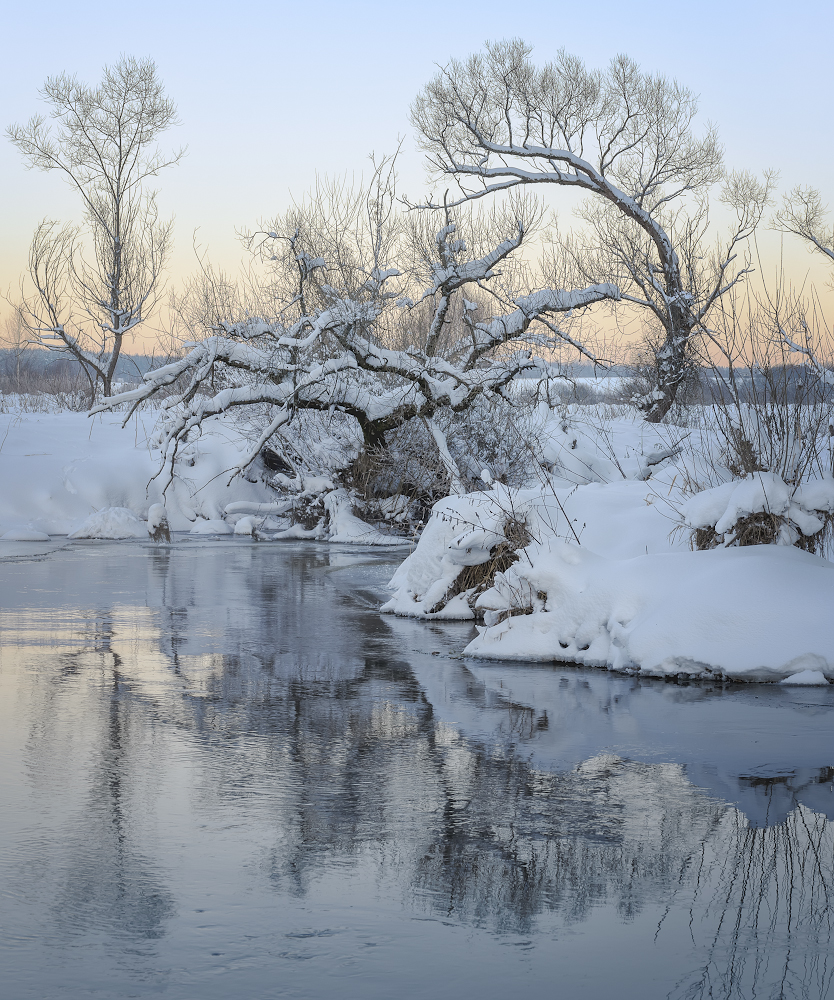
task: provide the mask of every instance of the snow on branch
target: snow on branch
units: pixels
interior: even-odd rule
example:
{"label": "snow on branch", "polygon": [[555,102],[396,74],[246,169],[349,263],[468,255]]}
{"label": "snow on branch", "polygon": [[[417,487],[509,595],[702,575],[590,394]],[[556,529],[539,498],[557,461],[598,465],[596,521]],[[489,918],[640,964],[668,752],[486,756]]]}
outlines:
{"label": "snow on branch", "polygon": [[[408,269],[377,258],[367,267],[358,255],[352,269],[323,263],[327,259],[299,246],[294,235],[286,299],[276,301],[274,316],[218,317],[203,340],[190,344],[182,358],[145,374],[141,386],[97,403],[92,414],[128,403],[125,423],[139,405],[158,397],[163,413],[159,443],[163,455],[159,473],[170,485],[180,450],[207,418],[239,408],[265,407],[268,415],[252,448],[232,474],[242,473],[293,414],[302,410],[337,411],[357,420],[367,448],[383,445],[386,433],[413,419],[423,420],[437,442],[443,461],[449,464],[433,418],[441,411],[462,412],[482,395],[501,394],[512,379],[534,365],[528,349],[498,350],[510,344],[523,348],[531,325],[559,314],[566,316],[604,300],[620,297],[616,285],[600,284],[577,290],[541,289],[511,299],[511,310],[476,323],[475,314],[481,307],[463,292],[471,285],[484,290],[499,274],[498,267],[521,246],[527,231],[521,220],[510,237],[498,238],[488,252],[471,255],[448,213],[446,223],[430,242],[433,259],[423,289],[407,288]],[[434,307],[423,349],[400,347],[392,333],[402,319],[404,299],[408,313]],[[439,336],[451,320],[450,308],[455,295],[461,296],[453,337]],[[549,323],[550,332],[583,352],[581,343]],[[448,466],[453,483],[461,476]],[[414,290],[413,298],[401,293]]]}

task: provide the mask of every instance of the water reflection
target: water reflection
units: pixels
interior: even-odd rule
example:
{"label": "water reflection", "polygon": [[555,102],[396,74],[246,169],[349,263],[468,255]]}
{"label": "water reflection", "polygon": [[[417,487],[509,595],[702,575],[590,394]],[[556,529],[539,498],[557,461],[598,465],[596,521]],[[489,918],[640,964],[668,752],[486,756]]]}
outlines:
{"label": "water reflection", "polygon": [[[98,725],[93,755],[88,764],[89,790],[79,804],[78,815],[68,828],[69,837],[61,837],[60,861],[54,876],[52,912],[59,934],[68,938],[84,936],[92,930],[115,931],[129,939],[156,939],[164,934],[164,921],[174,913],[174,901],[156,864],[134,847],[135,829],[131,814],[133,771],[138,753],[135,719],[129,700],[122,696],[121,660],[117,654],[100,651],[86,657],[87,663],[102,681],[97,691],[98,711],[93,711],[88,721]],[[80,669],[78,653],[61,656],[61,676],[78,676]],[[39,747],[32,746],[35,758],[39,756]]]}
{"label": "water reflection", "polygon": [[[44,561],[4,566],[1,663],[5,812],[0,863],[12,889],[3,897],[2,945],[17,948],[19,980],[35,991],[47,981],[52,955],[79,942],[97,948],[130,979],[129,988],[185,997],[206,969],[224,974],[223,985],[201,980],[198,995],[263,995],[276,968],[308,996],[391,995],[367,973],[333,987],[324,972],[346,948],[323,944],[338,930],[281,925],[335,913],[345,929],[359,922],[353,906],[365,898],[377,933],[388,932],[383,968],[391,975],[410,957],[429,950],[443,964],[435,926],[457,927],[522,945],[527,976],[585,983],[579,995],[699,997],[827,996],[831,989],[829,946],[834,865],[832,696],[829,691],[685,687],[557,667],[485,666],[444,655],[465,644],[466,626],[429,627],[377,616],[379,586],[389,571],[382,555],[299,547],[189,543],[166,548],[126,545],[74,546]],[[480,996],[504,995],[506,986],[473,944],[463,953],[446,945],[448,962],[464,965]],[[219,951],[200,952],[200,915],[214,898],[213,920],[240,953],[233,963]],[[279,924],[285,939],[318,942],[306,973],[283,967],[296,950],[277,949],[272,940]],[[612,956],[584,970],[581,955]]]}

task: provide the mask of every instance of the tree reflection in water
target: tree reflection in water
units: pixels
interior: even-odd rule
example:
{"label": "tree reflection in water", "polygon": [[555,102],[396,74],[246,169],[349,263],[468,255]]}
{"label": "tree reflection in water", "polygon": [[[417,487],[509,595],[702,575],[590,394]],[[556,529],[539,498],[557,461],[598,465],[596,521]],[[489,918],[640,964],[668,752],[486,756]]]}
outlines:
{"label": "tree reflection in water", "polygon": [[[567,737],[570,716],[486,683],[464,663],[411,652],[406,644],[456,642],[454,629],[421,632],[392,628],[374,612],[375,590],[388,568],[378,557],[330,554],[322,549],[202,546],[191,549],[133,549],[133,559],[98,557],[78,612],[55,625],[51,653],[31,602],[4,612],[0,623],[31,665],[26,759],[31,787],[50,786],[49,769],[72,774],[63,805],[74,817],[43,850],[45,879],[53,880],[53,932],[60,940],[95,931],[136,942],[163,938],[177,913],[177,898],[159,841],[150,836],[173,740],[189,764],[189,807],[202,816],[227,816],[263,832],[258,870],[279,896],[305,897],[324,871],[357,869],[369,859],[381,885],[396,887],[401,907],[501,934],[536,937],[544,915],[578,929],[602,908],[622,922],[651,921],[657,946],[680,954],[669,997],[825,997],[831,989],[830,937],[834,848],[830,800],[834,770],[822,764],[747,776],[740,762],[733,801],[765,803],[750,819],[703,781],[704,760],[665,760],[643,727],[643,755],[612,752],[610,733],[570,764],[559,740]],[[668,686],[625,679],[554,669],[545,679],[549,699],[584,698],[587,711],[611,714],[613,699],[634,720],[642,703],[671,706]],[[125,603],[103,599],[117,573]],[[73,559],[67,559],[67,579],[56,583],[72,596]],[[831,743],[814,751],[830,760]],[[736,693],[715,692],[722,704]]]}

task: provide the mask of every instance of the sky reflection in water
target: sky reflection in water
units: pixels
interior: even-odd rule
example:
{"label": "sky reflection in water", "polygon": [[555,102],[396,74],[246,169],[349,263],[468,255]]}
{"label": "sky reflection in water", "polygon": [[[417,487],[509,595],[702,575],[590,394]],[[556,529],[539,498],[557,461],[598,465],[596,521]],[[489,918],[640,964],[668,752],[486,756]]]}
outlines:
{"label": "sky reflection in water", "polygon": [[7,997],[38,997],[502,997],[521,994],[590,998],[834,997],[829,946],[834,889],[833,690],[680,686],[571,668],[481,664],[449,656],[467,642],[468,625],[430,625],[381,617],[376,613],[391,554],[234,542],[182,541],[168,549],[129,543],[75,544],[35,559],[22,550],[0,565],[0,954]]}

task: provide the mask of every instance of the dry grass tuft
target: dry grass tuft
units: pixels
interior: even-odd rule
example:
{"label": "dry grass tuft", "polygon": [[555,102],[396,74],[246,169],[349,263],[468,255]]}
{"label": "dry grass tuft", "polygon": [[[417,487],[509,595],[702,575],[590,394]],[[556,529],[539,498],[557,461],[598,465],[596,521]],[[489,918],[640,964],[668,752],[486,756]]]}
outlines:
{"label": "dry grass tuft", "polygon": [[[472,607],[478,596],[493,586],[496,574],[505,571],[519,559],[517,551],[527,546],[533,540],[525,523],[515,518],[508,518],[503,527],[505,540],[498,543],[490,551],[490,558],[485,562],[477,565],[464,567],[441,600],[431,608],[429,613],[434,614],[442,610],[451,599],[460,594],[471,591],[469,602]],[[511,614],[523,614],[530,613],[531,609],[513,609]]]}
{"label": "dry grass tuft", "polygon": [[788,539],[797,547],[812,554],[823,551],[827,538],[834,529],[834,515],[817,512],[824,521],[824,527],[813,535],[804,535],[784,516],[765,511],[752,513],[738,519],[731,529],[723,535],[710,526],[697,529],[692,534],[692,547],[696,550],[709,550],[725,545],[741,547],[755,545],[772,545]]}

